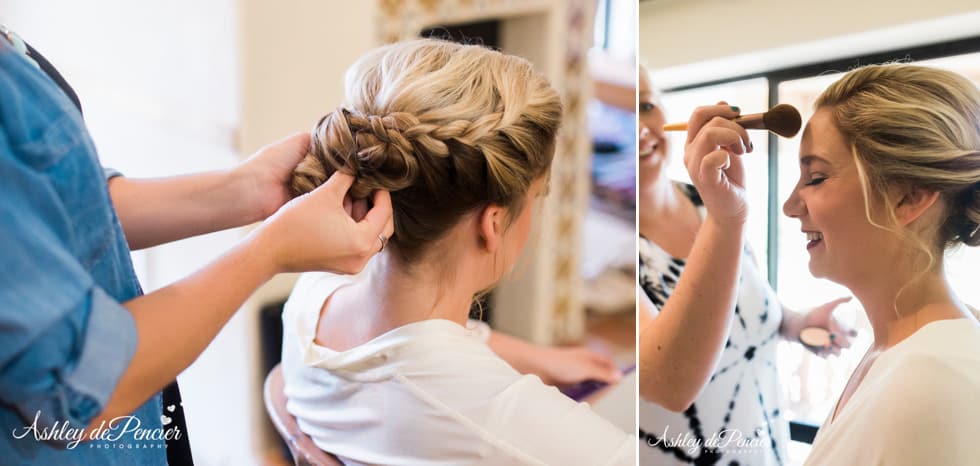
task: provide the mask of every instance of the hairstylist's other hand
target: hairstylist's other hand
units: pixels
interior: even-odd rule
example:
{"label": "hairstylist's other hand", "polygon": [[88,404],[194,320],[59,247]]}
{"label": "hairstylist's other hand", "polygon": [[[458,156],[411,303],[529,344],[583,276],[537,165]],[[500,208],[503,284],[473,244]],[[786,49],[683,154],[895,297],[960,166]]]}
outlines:
{"label": "hairstylist's other hand", "polygon": [[310,132],[296,133],[263,147],[233,170],[232,175],[247,181],[241,184],[248,188],[242,195],[242,201],[255,208],[255,220],[261,220],[270,216],[291,199],[288,184],[294,170],[308,152],[310,144]]}
{"label": "hairstylist's other hand", "polygon": [[693,183],[703,200],[708,213],[721,223],[743,225],[747,217],[748,208],[744,185],[744,167],[739,157],[752,149],[747,130],[730,120],[739,115],[739,110],[722,102],[718,105],[698,107],[689,119],[684,162]]}
{"label": "hairstylist's other hand", "polygon": [[571,385],[590,380],[596,380],[608,383],[615,383],[622,377],[621,372],[612,359],[603,355],[596,353],[585,347],[555,347],[553,348],[545,348],[541,360],[541,369],[535,372],[541,378],[544,383],[551,385]]}
{"label": "hairstylist's other hand", "polygon": [[381,234],[387,239],[393,234],[393,221],[390,194],[385,191],[376,191],[373,196],[373,207],[357,220],[351,216],[350,207],[345,208],[345,197],[354,180],[352,176],[336,171],[325,183],[313,191],[294,199],[285,205],[254,232],[251,239],[259,254],[268,254],[278,272],[295,272],[325,270],[342,273],[357,273],[382,247]]}

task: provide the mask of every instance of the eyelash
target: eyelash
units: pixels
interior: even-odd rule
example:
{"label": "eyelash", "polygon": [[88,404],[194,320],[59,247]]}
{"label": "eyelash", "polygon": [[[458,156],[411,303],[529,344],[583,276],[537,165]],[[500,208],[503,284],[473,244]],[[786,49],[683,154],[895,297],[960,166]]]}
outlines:
{"label": "eyelash", "polygon": [[656,108],[656,105],[652,103],[648,102],[642,102],[639,104],[639,108],[640,112],[647,112],[651,111]]}
{"label": "eyelash", "polygon": [[813,186],[818,185],[825,181],[828,178],[824,177],[819,177],[821,178],[814,178],[804,184],[804,185],[809,186]]}

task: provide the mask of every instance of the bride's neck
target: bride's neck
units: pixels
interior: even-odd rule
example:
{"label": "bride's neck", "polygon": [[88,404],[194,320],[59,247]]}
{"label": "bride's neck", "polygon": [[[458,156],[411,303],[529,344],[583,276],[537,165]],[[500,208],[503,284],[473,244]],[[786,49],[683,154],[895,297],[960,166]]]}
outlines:
{"label": "bride's neck", "polygon": [[886,349],[907,337],[926,324],[932,321],[965,317],[971,315],[956,297],[945,278],[941,268],[924,274],[914,274],[907,276],[882,280],[872,280],[859,286],[851,287],[855,295],[862,303],[874,333],[873,346],[879,349]]}
{"label": "bride's neck", "polygon": [[349,289],[345,300],[352,311],[371,321],[373,329],[380,333],[409,323],[430,319],[444,319],[465,325],[473,297],[473,293],[464,274],[454,274],[447,270],[444,264],[428,263],[417,264],[410,267],[398,260],[388,253],[383,253],[376,258],[365,278]]}

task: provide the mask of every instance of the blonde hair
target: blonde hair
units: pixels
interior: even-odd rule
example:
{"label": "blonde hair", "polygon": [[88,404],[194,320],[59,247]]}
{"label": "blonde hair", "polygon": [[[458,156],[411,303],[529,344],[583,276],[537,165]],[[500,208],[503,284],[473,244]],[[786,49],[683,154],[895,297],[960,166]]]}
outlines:
{"label": "blonde hair", "polygon": [[[921,189],[939,193],[944,211],[930,238],[913,237],[930,260],[928,268],[934,264],[936,254],[960,243],[974,247],[980,243],[980,92],[974,83],[954,72],[907,64],[869,65],[853,70],[825,90],[814,106],[831,108],[834,123],[849,144],[856,161],[866,203],[866,216],[871,220],[871,199],[882,200],[889,188]],[[887,209],[892,231],[899,232],[897,219],[892,209]]]}
{"label": "blonde hair", "polygon": [[522,208],[531,182],[548,173],[562,113],[558,94],[527,60],[474,45],[466,45],[431,39],[422,39],[391,44],[369,52],[349,68],[345,76],[345,104],[322,118],[313,130],[310,152],[295,170],[291,184],[294,196],[305,193],[320,185],[337,169],[356,177],[351,193],[354,198],[366,198],[374,189],[391,191],[395,231],[389,245],[406,263],[419,259],[429,244],[443,236],[464,214],[491,204],[510,208],[511,217]]}

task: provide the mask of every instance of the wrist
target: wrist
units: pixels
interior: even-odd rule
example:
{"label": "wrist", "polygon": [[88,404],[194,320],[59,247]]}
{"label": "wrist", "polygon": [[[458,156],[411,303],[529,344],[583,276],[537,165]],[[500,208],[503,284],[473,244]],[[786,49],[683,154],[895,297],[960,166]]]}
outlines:
{"label": "wrist", "polygon": [[244,225],[264,220],[274,213],[278,206],[271,206],[268,197],[263,195],[266,191],[263,187],[265,183],[261,176],[245,162],[227,171],[226,176],[227,182],[234,192],[238,203],[243,210],[242,214],[244,221]]}
{"label": "wrist", "polygon": [[738,213],[728,216],[717,216],[716,221],[721,225],[727,228],[736,228],[740,230],[744,229],[747,222],[747,216],[743,213]]}
{"label": "wrist", "polygon": [[737,234],[738,238],[741,238],[744,232],[746,221],[746,219],[741,217],[720,217],[708,212],[704,220],[704,226],[713,227],[730,235]]}
{"label": "wrist", "polygon": [[803,315],[797,312],[783,308],[783,318],[779,330],[781,335],[785,340],[792,341],[798,341],[798,337],[801,330]]}
{"label": "wrist", "polygon": [[252,230],[235,248],[250,259],[260,271],[270,279],[277,274],[287,272],[286,268],[279,258],[279,248],[275,243],[275,237],[269,230],[270,224],[266,223]]}

